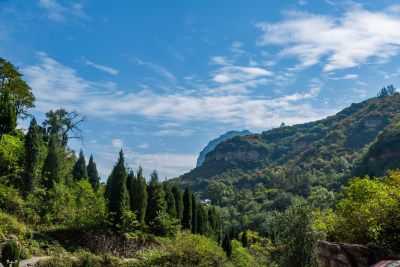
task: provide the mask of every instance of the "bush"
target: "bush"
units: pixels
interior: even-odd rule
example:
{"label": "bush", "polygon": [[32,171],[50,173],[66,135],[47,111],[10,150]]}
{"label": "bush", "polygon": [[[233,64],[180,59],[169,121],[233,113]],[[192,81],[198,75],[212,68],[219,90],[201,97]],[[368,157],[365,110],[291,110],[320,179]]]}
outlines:
{"label": "bush", "polygon": [[249,253],[248,249],[243,247],[242,247],[240,242],[236,240],[231,240],[232,246],[232,254],[229,260],[233,262],[235,266],[243,267],[248,266],[256,266],[257,264]]}
{"label": "bush", "polygon": [[22,223],[18,222],[17,218],[14,217],[8,214],[4,213],[0,211],[0,234],[12,234],[18,237],[18,239],[21,239],[26,236],[29,231],[29,229]]}
{"label": "bush", "polygon": [[18,255],[20,254],[18,246],[15,242],[9,242],[5,244],[2,249],[2,256],[1,261],[4,267],[5,266],[9,266],[9,264],[7,264],[7,260],[12,261],[17,261],[17,263],[15,263],[11,266],[16,267],[20,266],[19,265],[20,256]]}
{"label": "bush", "polygon": [[160,253],[153,258],[149,260],[148,265],[153,266],[219,266],[226,262],[227,260],[225,253],[217,243],[201,235],[192,235],[189,231],[185,231],[178,235],[175,241],[168,244],[166,246],[163,253]]}
{"label": "bush", "polygon": [[157,213],[157,217],[151,222],[150,223],[150,231],[156,235],[161,236],[173,237],[176,236],[180,229],[180,222],[179,220],[172,217],[167,213],[166,212],[158,211]]}

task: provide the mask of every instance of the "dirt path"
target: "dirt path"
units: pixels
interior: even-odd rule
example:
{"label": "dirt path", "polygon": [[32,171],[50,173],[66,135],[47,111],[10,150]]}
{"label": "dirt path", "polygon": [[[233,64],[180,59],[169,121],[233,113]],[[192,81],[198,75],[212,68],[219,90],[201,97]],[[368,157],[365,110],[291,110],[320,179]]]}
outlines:
{"label": "dirt path", "polygon": [[37,262],[42,259],[50,258],[47,256],[43,256],[41,257],[33,257],[29,259],[23,260],[20,262],[19,266],[21,267],[25,267],[32,266]]}

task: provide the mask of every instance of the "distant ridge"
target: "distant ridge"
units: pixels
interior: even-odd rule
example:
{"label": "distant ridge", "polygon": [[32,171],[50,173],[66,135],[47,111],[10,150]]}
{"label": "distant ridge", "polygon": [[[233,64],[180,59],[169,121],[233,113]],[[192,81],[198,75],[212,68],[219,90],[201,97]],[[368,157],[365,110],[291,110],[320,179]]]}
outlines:
{"label": "distant ridge", "polygon": [[247,130],[242,130],[244,131],[228,131],[228,132],[209,142],[207,146],[199,153],[199,158],[198,156],[196,167],[198,167],[202,165],[205,159],[205,155],[209,152],[213,150],[220,142],[226,141],[226,140],[235,136],[242,136],[250,134],[252,134],[251,132]]}

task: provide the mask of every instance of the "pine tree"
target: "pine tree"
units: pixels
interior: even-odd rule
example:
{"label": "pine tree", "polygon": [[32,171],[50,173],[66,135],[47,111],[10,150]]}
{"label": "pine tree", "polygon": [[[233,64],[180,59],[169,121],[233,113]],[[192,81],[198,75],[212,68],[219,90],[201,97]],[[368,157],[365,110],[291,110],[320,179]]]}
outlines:
{"label": "pine tree", "polygon": [[141,224],[143,227],[145,224],[145,219],[146,211],[148,203],[147,201],[148,199],[146,179],[143,176],[142,172],[142,168],[139,166],[136,177],[134,177],[131,187],[130,194],[130,207],[132,211],[137,211],[137,218],[138,220]]}
{"label": "pine tree", "polygon": [[37,173],[36,175],[38,165],[40,148],[40,138],[37,126],[36,120],[33,116],[28,131],[25,137],[25,162],[24,185],[24,192],[27,196],[35,188],[37,181]]}
{"label": "pine tree", "polygon": [[205,235],[207,232],[208,221],[208,217],[207,212],[204,206],[200,203],[198,203],[197,206],[197,230],[196,232],[202,235]]}
{"label": "pine tree", "polygon": [[165,193],[163,189],[162,184],[159,183],[158,173],[154,170],[151,175],[149,183],[147,188],[148,198],[148,204],[146,212],[146,222],[150,222],[155,218],[157,217],[157,212],[160,211],[166,211]]}
{"label": "pine tree", "polygon": [[1,95],[0,102],[0,139],[3,134],[8,134],[12,133],[15,129],[17,125],[17,116],[15,107],[11,101],[10,101],[8,92]]}
{"label": "pine tree", "polygon": [[174,218],[176,218],[177,214],[176,209],[175,199],[170,186],[168,182],[163,182],[163,189],[165,193],[165,200],[167,205],[167,209],[166,210],[169,215]]}
{"label": "pine tree", "polygon": [[56,139],[54,135],[52,135],[49,142],[47,156],[46,156],[42,170],[42,182],[44,186],[48,189],[54,188],[53,187],[55,182],[59,183],[61,181],[60,164],[58,149],[56,145]]}
{"label": "pine tree", "polygon": [[182,219],[183,205],[182,194],[180,189],[178,183],[175,182],[174,185],[171,190],[174,196],[175,201],[176,213],[176,218],[180,220]]}
{"label": "pine tree", "polygon": [[189,187],[187,184],[186,186],[183,197],[183,212],[181,224],[182,224],[183,229],[186,229],[191,230],[192,214],[192,201]]}
{"label": "pine tree", "polygon": [[87,166],[87,170],[88,180],[94,190],[97,191],[100,187],[100,178],[98,175],[96,164],[93,159],[93,155],[91,155]]}
{"label": "pine tree", "polygon": [[82,150],[80,150],[79,157],[74,166],[73,169],[72,173],[74,181],[76,182],[82,179],[88,179],[88,175],[85,158]]}
{"label": "pine tree", "polygon": [[232,240],[234,239],[239,240],[239,235],[234,226],[231,228],[230,237],[231,241]]}
{"label": "pine tree", "polygon": [[209,225],[215,239],[216,240],[221,237],[221,229],[220,220],[215,208],[216,207],[211,207],[208,211],[208,217]]}
{"label": "pine tree", "polygon": [[228,233],[226,233],[224,238],[222,242],[222,247],[223,249],[226,253],[228,258],[230,258],[230,257],[232,253],[232,247],[231,240]]}
{"label": "pine tree", "polygon": [[192,224],[191,232],[194,234],[198,233],[197,232],[197,212],[198,208],[196,200],[195,195],[193,192],[191,197],[192,199],[192,221],[191,226]]}
{"label": "pine tree", "polygon": [[248,241],[247,234],[247,230],[244,230],[241,238],[241,242],[243,247],[248,247]]}
{"label": "pine tree", "polygon": [[126,204],[128,193],[126,188],[127,174],[125,165],[124,156],[122,149],[120,150],[118,162],[115,165],[109,178],[111,180],[110,184],[109,207],[109,211],[114,213],[114,223],[118,228],[123,228],[125,220],[124,220],[126,208]]}

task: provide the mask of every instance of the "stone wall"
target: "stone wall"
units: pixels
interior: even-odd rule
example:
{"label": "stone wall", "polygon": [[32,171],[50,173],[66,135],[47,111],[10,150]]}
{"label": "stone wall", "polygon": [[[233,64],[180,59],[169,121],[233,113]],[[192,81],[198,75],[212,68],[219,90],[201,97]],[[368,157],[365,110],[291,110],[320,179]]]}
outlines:
{"label": "stone wall", "polygon": [[357,245],[353,244],[333,243],[324,241],[320,241],[317,248],[319,267],[367,267],[372,265],[378,262],[383,260],[387,260],[400,259],[399,256],[394,254],[392,250],[384,248],[373,247],[369,246]]}

